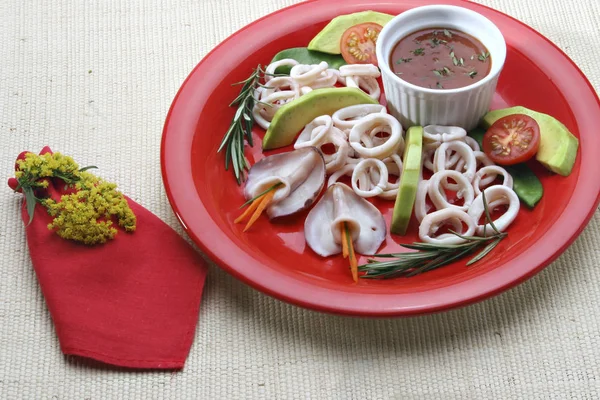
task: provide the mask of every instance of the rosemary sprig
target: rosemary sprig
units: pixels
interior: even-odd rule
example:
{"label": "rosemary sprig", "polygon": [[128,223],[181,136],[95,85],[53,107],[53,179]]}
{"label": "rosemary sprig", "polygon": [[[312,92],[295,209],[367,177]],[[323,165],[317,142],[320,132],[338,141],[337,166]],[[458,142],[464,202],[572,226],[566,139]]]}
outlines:
{"label": "rosemary sprig", "polygon": [[247,172],[250,166],[244,155],[244,146],[246,141],[249,146],[253,146],[252,131],[255,122],[252,113],[253,108],[257,101],[254,95],[255,90],[261,85],[260,80],[266,74],[259,64],[249,77],[243,81],[232,84],[235,85],[242,85],[239,95],[235,98],[229,106],[237,108],[229,128],[225,134],[217,151],[220,152],[225,148],[225,170],[229,169],[230,163],[233,167],[233,171],[239,185],[245,180]]}
{"label": "rosemary sprig", "polygon": [[[415,250],[414,252],[383,254],[375,254],[374,257],[388,259],[384,261],[369,259],[368,263],[358,267],[359,271],[366,272],[361,278],[382,279],[400,277],[410,277],[439,268],[458,260],[469,254],[481,249],[479,253],[467,262],[467,266],[474,264],[491,252],[507,234],[499,231],[491,218],[487,203],[483,192],[483,202],[487,224],[484,227],[483,236],[464,236],[453,231],[451,233],[465,240],[462,244],[436,244],[426,243],[400,244],[404,248]],[[494,232],[491,236],[486,236],[485,227],[488,223]]]}

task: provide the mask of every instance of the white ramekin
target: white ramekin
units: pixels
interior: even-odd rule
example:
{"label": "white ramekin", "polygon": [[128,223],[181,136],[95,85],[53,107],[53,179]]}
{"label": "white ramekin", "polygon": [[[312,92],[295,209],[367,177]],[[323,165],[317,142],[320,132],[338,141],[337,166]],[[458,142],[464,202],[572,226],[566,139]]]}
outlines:
{"label": "white ramekin", "polygon": [[[378,38],[376,50],[389,111],[400,121],[405,128],[414,125],[426,126],[431,124],[459,126],[468,130],[474,128],[482,117],[489,109],[495,90],[498,79],[506,58],[506,44],[502,33],[490,20],[478,13],[462,7],[446,5],[430,5],[411,9],[398,15],[385,25]],[[420,87],[403,80],[391,70],[389,63],[392,50],[399,40],[416,31],[427,28],[447,28],[462,31],[478,39],[489,51],[492,63],[490,73],[483,79],[471,85],[455,89],[432,89]]]}

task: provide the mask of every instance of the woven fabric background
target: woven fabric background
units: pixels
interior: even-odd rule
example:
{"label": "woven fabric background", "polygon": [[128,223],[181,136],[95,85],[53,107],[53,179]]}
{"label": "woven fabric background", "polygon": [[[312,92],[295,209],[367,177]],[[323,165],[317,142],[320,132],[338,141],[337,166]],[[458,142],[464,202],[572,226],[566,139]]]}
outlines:
{"label": "woven fabric background", "polygon": [[[215,267],[209,273],[195,341],[183,372],[134,372],[101,367],[62,355],[29,259],[19,212],[21,198],[5,187],[0,192],[0,399],[490,399],[600,399],[600,267],[600,216],[598,212],[576,242],[554,263],[531,280],[495,298],[473,306],[441,314],[407,319],[364,320],[319,314],[279,302],[245,286]],[[181,82],[207,52],[233,32],[265,14],[297,2],[293,0],[24,0],[1,0],[0,5],[0,168],[2,176],[11,176],[15,156],[24,149],[37,151],[46,143],[84,163],[100,166],[100,174],[182,233],[166,199],[160,175],[159,148],[164,117]],[[514,16],[549,37],[579,65],[597,90],[600,86],[598,35],[600,4],[597,0],[480,0],[485,4]]]}

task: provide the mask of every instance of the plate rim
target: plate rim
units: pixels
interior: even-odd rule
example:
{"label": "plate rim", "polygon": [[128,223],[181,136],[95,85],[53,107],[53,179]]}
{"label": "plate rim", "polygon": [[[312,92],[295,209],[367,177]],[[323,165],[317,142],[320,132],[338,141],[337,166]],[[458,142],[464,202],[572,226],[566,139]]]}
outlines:
{"label": "plate rim", "polygon": [[[452,299],[426,301],[420,305],[384,307],[373,309],[353,306],[351,302],[328,302],[309,300],[305,297],[293,295],[298,288],[304,290],[315,285],[297,281],[283,274],[277,277],[281,283],[297,287],[292,290],[279,291],[261,281],[255,280],[227,262],[189,228],[185,217],[181,211],[181,200],[174,195],[173,182],[169,181],[167,146],[169,124],[173,113],[178,104],[178,100],[192,77],[212,55],[232,39],[264,20],[300,7],[309,7],[314,3],[328,3],[328,0],[310,0],[286,7],[261,17],[233,33],[207,53],[188,75],[179,88],[172,102],[165,120],[161,141],[161,175],[169,203],[174,213],[186,232],[198,247],[217,265],[238,279],[258,290],[280,300],[303,307],[323,312],[359,316],[384,317],[418,315],[452,309],[475,303],[503,292],[527,280],[550,264],[568,248],[588,224],[600,202],[600,188],[596,194],[596,198],[586,215],[579,214],[581,222],[575,231],[548,257],[542,262],[519,276],[504,281],[501,285],[497,285],[491,290],[481,290],[474,294],[456,296]],[[563,58],[570,63],[577,75],[577,80],[586,83],[600,110],[600,99],[588,79],[570,57],[551,41],[533,28],[511,16],[487,6],[462,0],[445,0],[444,3],[464,5],[472,9],[483,8],[511,20],[521,28],[529,31],[540,38],[554,49]],[[352,1],[364,5],[364,9],[385,5],[398,5],[398,2],[374,1],[368,2]],[[403,297],[408,294],[373,294],[357,293],[363,298],[373,296],[379,299],[398,296]],[[331,296],[338,297],[343,293],[347,297],[347,292],[321,287],[324,292],[331,292]],[[429,294],[428,300],[436,289],[423,292]],[[445,291],[454,286],[447,286],[437,290]],[[580,185],[579,176],[574,191]],[[486,277],[487,273],[473,279]],[[217,230],[219,226],[212,220]],[[235,243],[231,242],[235,247],[239,249]],[[580,150],[579,157],[583,157]]]}

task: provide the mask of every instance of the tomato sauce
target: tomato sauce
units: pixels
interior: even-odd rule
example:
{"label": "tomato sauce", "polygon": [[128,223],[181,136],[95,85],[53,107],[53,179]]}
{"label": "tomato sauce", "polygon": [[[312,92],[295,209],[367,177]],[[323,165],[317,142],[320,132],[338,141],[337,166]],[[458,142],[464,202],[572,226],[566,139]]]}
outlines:
{"label": "tomato sauce", "polygon": [[417,86],[434,89],[453,89],[468,86],[482,79],[489,74],[491,67],[491,57],[486,47],[477,39],[465,33],[455,29],[435,28],[427,28],[413,33],[401,39],[395,46],[391,55],[390,64],[392,71],[402,79]]}

